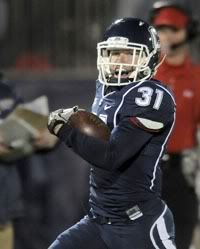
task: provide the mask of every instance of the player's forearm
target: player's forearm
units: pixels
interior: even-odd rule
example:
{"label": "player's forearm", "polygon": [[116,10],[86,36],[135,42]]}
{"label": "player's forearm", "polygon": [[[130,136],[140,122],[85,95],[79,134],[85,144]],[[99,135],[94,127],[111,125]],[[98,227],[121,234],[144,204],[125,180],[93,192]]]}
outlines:
{"label": "player's forearm", "polygon": [[117,128],[112,134],[110,140],[106,142],[106,141],[89,136],[82,133],[75,129],[73,129],[66,125],[63,127],[59,133],[59,137],[67,146],[72,148],[74,152],[93,165],[97,167],[103,168],[109,170],[113,170],[118,168],[131,158],[134,157],[151,136],[146,134],[139,141],[138,136],[142,137],[141,136],[144,131],[135,129],[130,125],[126,122],[121,126]]}
{"label": "player's forearm", "polygon": [[64,142],[68,147],[72,148],[73,151],[80,156],[85,160],[91,164],[97,167],[103,168],[109,170],[111,170],[112,165],[114,165],[116,156],[115,157],[115,152],[112,148],[111,144],[110,143],[103,140],[88,136],[80,132],[76,129],[73,129],[66,125],[67,126],[63,127],[59,133],[59,136],[60,140]]}

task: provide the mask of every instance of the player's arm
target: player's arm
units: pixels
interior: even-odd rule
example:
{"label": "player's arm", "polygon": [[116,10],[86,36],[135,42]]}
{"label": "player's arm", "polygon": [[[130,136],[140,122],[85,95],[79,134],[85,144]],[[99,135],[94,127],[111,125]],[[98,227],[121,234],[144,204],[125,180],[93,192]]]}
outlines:
{"label": "player's arm", "polygon": [[59,130],[58,136],[67,146],[72,148],[75,153],[76,153],[84,159],[95,166],[109,170],[112,170],[118,168],[124,164],[128,160],[134,157],[152,137],[153,133],[146,130],[142,129],[127,118],[120,122],[118,126],[113,130],[109,141],[105,141],[86,135],[75,129],[66,124]]}
{"label": "player's arm", "polygon": [[[95,166],[110,170],[118,168],[130,159],[135,157],[151,138],[154,136],[155,132],[161,132],[165,127],[169,121],[171,114],[167,111],[163,116],[156,112],[156,116],[155,118],[152,112],[152,108],[145,108],[147,114],[142,107],[141,111],[142,115],[137,116],[130,112],[128,112],[122,117],[120,122],[112,132],[109,141],[104,141],[100,139],[85,135],[78,130],[68,125],[68,119],[77,109],[70,108],[63,111],[54,112],[50,118],[49,131],[56,130],[56,134],[67,146],[72,148],[74,152],[81,156],[84,159]],[[59,132],[57,129],[59,126]]]}

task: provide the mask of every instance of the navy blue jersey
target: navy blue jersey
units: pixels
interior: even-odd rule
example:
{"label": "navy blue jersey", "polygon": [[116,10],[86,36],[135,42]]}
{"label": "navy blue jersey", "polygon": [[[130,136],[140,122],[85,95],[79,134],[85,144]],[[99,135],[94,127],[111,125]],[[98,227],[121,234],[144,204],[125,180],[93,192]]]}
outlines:
{"label": "navy blue jersey", "polygon": [[96,96],[92,108],[93,113],[97,114],[111,129],[111,136],[108,142],[85,135],[74,129],[70,131],[70,135],[66,138],[66,134],[68,127],[62,128],[59,135],[74,151],[91,164],[90,185],[90,205],[93,212],[100,215],[114,217],[123,217],[132,206],[155,198],[159,198],[161,190],[161,179],[160,160],[164,152],[165,146],[173,127],[175,119],[175,102],[169,90],[157,81],[152,80],[136,84],[132,84],[122,87],[108,88],[109,92],[106,94],[106,87],[97,81]]}

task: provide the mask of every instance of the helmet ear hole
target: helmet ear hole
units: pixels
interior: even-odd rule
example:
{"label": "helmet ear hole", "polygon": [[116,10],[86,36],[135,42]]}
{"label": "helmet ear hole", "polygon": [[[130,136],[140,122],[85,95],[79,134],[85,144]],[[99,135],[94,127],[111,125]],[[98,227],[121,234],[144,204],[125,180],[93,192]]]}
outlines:
{"label": "helmet ear hole", "polygon": [[150,68],[148,68],[144,70],[143,73],[145,76],[149,75],[150,71]]}

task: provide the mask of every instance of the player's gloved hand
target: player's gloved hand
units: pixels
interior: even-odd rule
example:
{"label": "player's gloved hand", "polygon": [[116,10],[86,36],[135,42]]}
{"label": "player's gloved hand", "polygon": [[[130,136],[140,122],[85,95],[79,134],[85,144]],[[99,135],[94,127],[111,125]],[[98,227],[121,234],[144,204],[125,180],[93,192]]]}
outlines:
{"label": "player's gloved hand", "polygon": [[51,134],[57,135],[62,126],[66,123],[67,123],[72,114],[76,113],[78,110],[78,106],[74,106],[74,107],[66,109],[59,109],[55,111],[51,112],[48,118],[48,124],[47,126]]}

